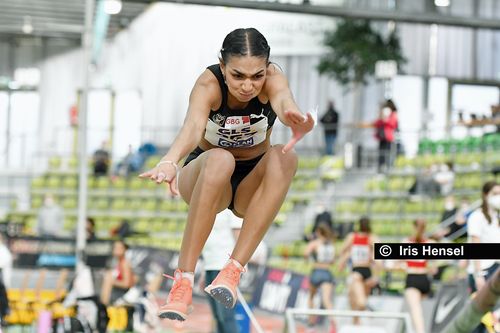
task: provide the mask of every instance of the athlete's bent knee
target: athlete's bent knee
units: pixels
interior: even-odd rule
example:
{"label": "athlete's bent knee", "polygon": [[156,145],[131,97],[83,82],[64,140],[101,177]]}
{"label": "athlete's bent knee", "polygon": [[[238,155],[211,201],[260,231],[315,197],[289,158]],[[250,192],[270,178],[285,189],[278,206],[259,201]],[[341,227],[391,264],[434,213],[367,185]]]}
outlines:
{"label": "athlete's bent knee", "polygon": [[212,173],[213,175],[218,174],[230,174],[234,171],[235,165],[235,160],[232,154],[224,149],[219,148],[215,148],[207,151],[207,155],[204,162],[203,169],[208,172]]}

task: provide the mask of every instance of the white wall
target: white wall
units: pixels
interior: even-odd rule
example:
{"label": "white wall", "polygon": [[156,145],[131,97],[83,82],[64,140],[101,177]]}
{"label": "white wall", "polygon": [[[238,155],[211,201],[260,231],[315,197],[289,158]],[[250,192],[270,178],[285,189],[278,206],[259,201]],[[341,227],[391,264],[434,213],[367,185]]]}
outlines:
{"label": "white wall", "polygon": [[[288,77],[297,102],[303,111],[318,105],[322,114],[328,99],[334,99],[341,114],[341,124],[351,124],[353,120],[353,94],[326,77],[319,77],[315,67],[323,50],[322,41],[322,31],[334,27],[335,21],[325,17],[229,8],[158,3],[153,5],[112,41],[105,45],[102,56],[93,75],[92,87],[137,92],[141,97],[142,120],[136,125],[142,128],[142,140],[152,140],[166,146],[172,141],[176,128],[181,125],[186,111],[190,91],[196,79],[205,67],[216,62],[219,49],[226,34],[235,28],[254,26],[266,36],[271,47],[271,58],[280,64]],[[42,66],[40,134],[39,149],[43,151],[68,152],[71,146],[71,139],[66,134],[55,136],[58,128],[68,127],[68,114],[70,106],[76,102],[76,91],[81,85],[83,69],[81,52],[75,51],[48,60]],[[438,28],[437,75],[457,77],[469,77],[473,72],[470,30],[450,27]],[[425,75],[428,71],[429,27],[422,25],[398,24],[402,45],[409,62],[403,69],[407,75]],[[500,48],[495,48],[495,43],[499,44],[499,32],[480,32],[478,42],[485,52],[479,53],[477,74],[485,78],[494,78],[500,67]],[[361,114],[365,120],[376,118],[379,104],[383,98],[383,88],[379,82],[371,81],[363,93],[364,99]],[[312,132],[301,144],[308,147],[322,145],[321,127]],[[277,124],[273,138],[282,142],[288,138],[289,132]],[[418,102],[409,104],[416,117],[422,112],[423,106]],[[397,104],[400,98],[404,104],[407,98],[405,90],[393,92]],[[345,130],[340,130],[340,142],[345,136]],[[365,134],[365,138],[372,138],[371,133]],[[415,97],[419,102],[421,93]],[[97,148],[90,146],[89,151]]]}

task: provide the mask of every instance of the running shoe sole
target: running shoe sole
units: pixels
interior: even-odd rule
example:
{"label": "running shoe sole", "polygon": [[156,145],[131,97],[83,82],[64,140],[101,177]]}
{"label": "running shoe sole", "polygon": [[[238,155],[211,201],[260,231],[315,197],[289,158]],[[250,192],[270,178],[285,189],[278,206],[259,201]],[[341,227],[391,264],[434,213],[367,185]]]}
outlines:
{"label": "running shoe sole", "polygon": [[223,305],[227,308],[230,309],[234,307],[236,302],[236,298],[235,296],[230,289],[224,286],[207,286],[209,287],[205,288],[205,292],[206,292],[210,295],[217,301]]}
{"label": "running shoe sole", "polygon": [[172,320],[185,321],[187,317],[188,314],[192,312],[193,307],[190,307],[187,314],[178,311],[172,310],[168,310],[161,312],[158,313],[158,317],[162,318],[163,319],[168,319]]}

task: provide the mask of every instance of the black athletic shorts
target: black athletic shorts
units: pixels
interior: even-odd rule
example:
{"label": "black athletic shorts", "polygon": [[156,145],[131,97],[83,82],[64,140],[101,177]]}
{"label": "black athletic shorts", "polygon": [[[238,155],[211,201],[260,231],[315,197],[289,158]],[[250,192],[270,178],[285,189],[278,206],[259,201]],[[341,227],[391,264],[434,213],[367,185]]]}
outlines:
{"label": "black athletic shorts", "polygon": [[405,289],[410,288],[415,288],[420,291],[423,295],[426,295],[430,293],[431,289],[431,282],[428,275],[426,274],[408,274],[406,278],[406,284]]}
{"label": "black athletic shorts", "polygon": [[355,272],[359,273],[363,278],[363,281],[365,281],[371,277],[372,276],[371,269],[368,267],[353,267],[352,271]]}
{"label": "black athletic shorts", "polygon": [[[264,154],[250,160],[244,160],[242,161],[236,160],[235,168],[230,180],[232,189],[232,198],[228,208],[232,210],[234,209],[234,199],[237,188],[241,182],[253,169],[261,159]],[[204,152],[200,147],[196,147],[188,156],[185,161],[184,166],[186,166],[190,162],[195,159]]]}

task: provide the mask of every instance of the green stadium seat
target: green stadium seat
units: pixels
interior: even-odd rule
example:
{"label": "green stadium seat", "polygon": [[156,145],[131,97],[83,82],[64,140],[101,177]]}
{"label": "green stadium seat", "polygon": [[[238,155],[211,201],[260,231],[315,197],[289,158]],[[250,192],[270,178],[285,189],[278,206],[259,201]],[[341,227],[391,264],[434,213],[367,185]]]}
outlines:
{"label": "green stadium seat", "polygon": [[62,203],[61,204],[64,209],[68,209],[68,210],[72,209],[76,209],[77,207],[78,202],[77,201],[77,197],[65,197],[62,201]]}
{"label": "green stadium seat", "polygon": [[139,211],[143,210],[143,206],[144,202],[142,199],[135,198],[133,199],[128,200],[127,207],[128,210]]}
{"label": "green stadium seat", "polygon": [[149,181],[147,179],[143,179],[136,177],[134,177],[130,179],[128,185],[130,190],[141,190],[145,188],[145,183]]}
{"label": "green stadium seat", "polygon": [[142,210],[147,211],[152,211],[150,212],[156,211],[158,204],[157,200],[153,198],[149,199],[146,199],[144,200]]}
{"label": "green stadium seat", "polygon": [[34,189],[39,189],[44,187],[45,185],[45,177],[35,177],[37,178],[33,178],[31,182],[31,187]]}
{"label": "green stadium seat", "polygon": [[78,167],[78,158],[74,157],[72,157],[68,159],[67,164],[68,169],[72,170],[76,170]]}
{"label": "green stadium seat", "polygon": [[76,217],[70,217],[66,216],[64,220],[64,224],[63,228],[65,231],[69,231],[74,232],[76,229],[77,224],[77,220]]}
{"label": "green stadium seat", "polygon": [[49,176],[46,181],[45,186],[45,187],[55,189],[55,188],[59,188],[61,185],[62,176],[57,176],[53,175],[55,176]]}
{"label": "green stadium seat", "polygon": [[62,183],[62,187],[68,189],[76,189],[78,185],[78,180],[77,176],[66,176],[63,181]]}
{"label": "green stadium seat", "polygon": [[153,218],[146,217],[142,217],[138,219],[133,221],[132,228],[133,230],[138,232],[141,233],[150,234],[153,230],[154,223],[155,219]]}
{"label": "green stadium seat", "polygon": [[40,195],[32,195],[31,200],[31,209],[39,209],[43,204],[43,197]]}
{"label": "green stadium seat", "polygon": [[97,177],[96,180],[96,188],[101,189],[107,189],[111,188],[112,185],[110,180],[108,177],[104,177],[104,176],[102,177]]}
{"label": "green stadium seat", "polygon": [[129,203],[126,199],[122,198],[115,198],[114,200],[113,198],[110,208],[114,211],[122,211],[127,210],[130,208]]}
{"label": "green stadium seat", "polygon": [[114,189],[122,190],[126,189],[128,184],[127,179],[122,177],[119,177],[114,179],[113,178],[112,185]]}
{"label": "green stadium seat", "polygon": [[280,209],[281,214],[282,213],[286,213],[292,211],[294,206],[294,203],[290,201],[285,200],[282,205]]}
{"label": "green stadium seat", "polygon": [[154,168],[157,165],[161,158],[158,156],[154,156],[149,158],[148,158],[144,164],[144,169],[147,170]]}
{"label": "green stadium seat", "polygon": [[53,170],[59,170],[61,167],[62,161],[61,157],[57,156],[52,156],[54,157],[49,158],[48,164],[49,166],[49,170],[55,171]]}

